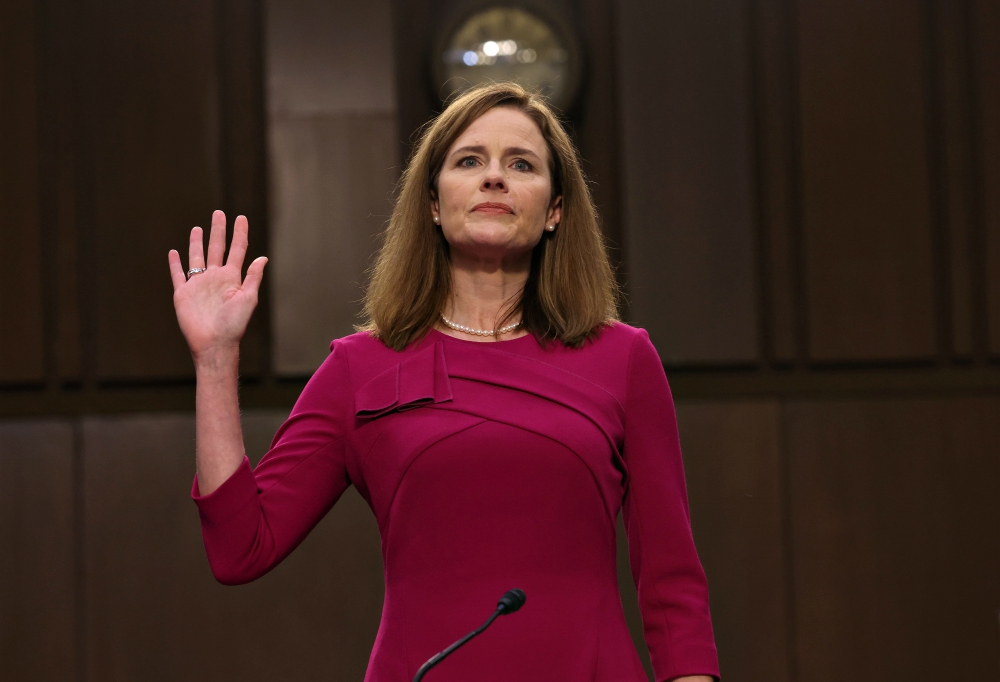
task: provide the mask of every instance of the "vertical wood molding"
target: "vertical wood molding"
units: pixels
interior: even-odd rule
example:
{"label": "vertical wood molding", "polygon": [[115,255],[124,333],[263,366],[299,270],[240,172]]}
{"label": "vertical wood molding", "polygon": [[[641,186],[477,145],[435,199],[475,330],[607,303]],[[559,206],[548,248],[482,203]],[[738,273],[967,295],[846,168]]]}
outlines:
{"label": "vertical wood molding", "polygon": [[43,343],[45,381],[48,389],[54,392],[59,390],[60,378],[57,343],[59,327],[59,218],[60,196],[59,187],[61,120],[59,103],[64,100],[65,88],[58,87],[59,75],[65,73],[65,64],[58,59],[59,51],[53,44],[51,4],[38,1],[35,5],[36,24],[35,39],[38,54],[37,73],[38,110],[37,120],[39,159],[38,183],[39,221],[38,228],[42,245],[41,271],[44,315],[42,345]]}
{"label": "vertical wood molding", "polygon": [[790,195],[792,209],[791,229],[789,233],[789,251],[791,255],[790,278],[793,286],[792,303],[794,314],[793,328],[795,341],[795,366],[800,371],[807,368],[810,354],[810,333],[813,315],[809,305],[807,277],[807,256],[805,238],[805,220],[803,167],[804,163],[803,112],[801,104],[802,72],[800,0],[785,0],[790,35],[789,64],[791,75],[788,85],[792,104],[790,117],[792,137],[790,165],[792,169],[792,187]]}
{"label": "vertical wood molding", "polygon": [[96,272],[94,235],[96,230],[96,205],[93,167],[96,144],[94,139],[97,114],[93,110],[93,103],[95,59],[89,36],[96,32],[98,22],[93,11],[83,3],[67,3],[62,6],[76,29],[68,37],[73,57],[70,80],[70,96],[73,112],[72,168],[73,220],[75,227],[75,252],[71,255],[75,262],[78,281],[81,285],[76,287],[76,307],[79,317],[79,373],[81,386],[89,393],[97,388],[97,326],[96,322],[97,296],[93,283]]}
{"label": "vertical wood molding", "polygon": [[72,470],[73,546],[73,611],[74,615],[73,642],[75,682],[88,682],[87,673],[87,580],[88,568],[87,559],[85,466],[83,425],[80,419],[74,419],[71,424],[72,434]]}
{"label": "vertical wood molding", "polygon": [[934,328],[934,347],[937,363],[944,366],[954,356],[953,339],[954,318],[953,314],[951,241],[949,231],[948,145],[947,130],[948,113],[945,94],[947,76],[944,72],[945,47],[941,34],[943,9],[938,6],[938,0],[919,0],[921,41],[922,45],[923,102],[927,163],[927,196],[928,214],[931,237],[932,309]]}
{"label": "vertical wood molding", "polygon": [[984,306],[983,318],[986,323],[979,333],[982,348],[995,356],[1000,354],[1000,5],[993,0],[969,0],[971,4],[973,71],[975,80],[977,169],[979,174],[977,187],[979,204],[980,232],[976,237],[977,263],[981,269],[984,294],[981,299]]}
{"label": "vertical wood molding", "polygon": [[950,348],[956,358],[963,359],[971,357],[973,351],[974,307],[974,283],[971,253],[974,213],[972,188],[975,181],[972,130],[973,117],[969,66],[968,3],[938,0],[937,5],[938,21],[933,24],[934,38],[938,43],[939,94],[941,98],[941,134],[943,157],[942,189],[944,197],[944,218],[946,227],[949,280],[950,322]]}
{"label": "vertical wood molding", "polygon": [[57,273],[55,285],[56,326],[52,342],[54,346],[56,373],[60,381],[78,383],[82,375],[83,323],[81,317],[80,298],[81,280],[78,260],[79,240],[76,203],[77,187],[74,152],[75,121],[71,109],[73,98],[71,54],[67,47],[72,45],[72,40],[65,37],[68,31],[66,17],[60,19],[60,29],[52,35],[64,36],[59,50],[64,58],[59,86],[61,119],[58,124],[57,140],[58,148],[55,168],[56,204],[55,244],[50,246]]}

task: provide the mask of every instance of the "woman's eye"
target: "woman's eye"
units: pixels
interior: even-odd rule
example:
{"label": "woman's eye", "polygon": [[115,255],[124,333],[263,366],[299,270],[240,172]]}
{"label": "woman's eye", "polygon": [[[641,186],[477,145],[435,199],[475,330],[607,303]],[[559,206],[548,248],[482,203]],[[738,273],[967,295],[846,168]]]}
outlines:
{"label": "woman's eye", "polygon": [[477,164],[477,160],[473,157],[466,157],[459,162],[461,166],[469,168],[473,167]]}
{"label": "woman's eye", "polygon": [[523,160],[516,160],[513,165],[516,170],[523,171],[528,171],[532,169],[529,163]]}

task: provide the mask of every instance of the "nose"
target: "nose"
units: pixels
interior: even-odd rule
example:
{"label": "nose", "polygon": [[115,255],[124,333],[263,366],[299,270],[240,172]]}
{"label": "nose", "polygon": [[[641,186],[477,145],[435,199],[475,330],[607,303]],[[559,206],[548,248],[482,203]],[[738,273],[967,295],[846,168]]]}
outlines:
{"label": "nose", "polygon": [[487,166],[485,174],[483,178],[481,189],[486,190],[497,190],[506,191],[506,186],[504,176],[501,169],[499,161],[494,160]]}

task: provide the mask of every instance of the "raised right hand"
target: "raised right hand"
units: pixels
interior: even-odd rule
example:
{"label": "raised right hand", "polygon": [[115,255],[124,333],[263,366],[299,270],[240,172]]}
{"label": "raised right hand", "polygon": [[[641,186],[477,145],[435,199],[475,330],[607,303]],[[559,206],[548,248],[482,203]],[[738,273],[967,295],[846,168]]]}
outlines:
{"label": "raised right hand", "polygon": [[217,353],[236,351],[258,300],[258,292],[267,258],[259,257],[249,265],[245,279],[241,277],[243,261],[248,247],[248,224],[245,216],[238,216],[234,223],[233,236],[228,259],[224,265],[226,226],[226,215],[218,210],[213,213],[207,261],[204,254],[202,229],[196,226],[191,231],[189,249],[189,268],[206,268],[205,272],[187,278],[177,250],[170,250],[168,259],[174,290],[173,299],[179,325],[196,363]]}

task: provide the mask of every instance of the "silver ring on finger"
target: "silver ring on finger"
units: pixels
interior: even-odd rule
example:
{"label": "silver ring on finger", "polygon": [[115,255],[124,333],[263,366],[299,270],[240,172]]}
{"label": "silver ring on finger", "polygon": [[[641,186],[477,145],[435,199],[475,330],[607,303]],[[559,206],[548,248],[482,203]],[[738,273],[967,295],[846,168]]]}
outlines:
{"label": "silver ring on finger", "polygon": [[192,268],[187,271],[187,276],[189,280],[192,275],[204,273],[206,270],[206,268]]}

